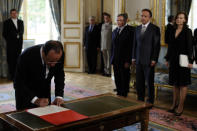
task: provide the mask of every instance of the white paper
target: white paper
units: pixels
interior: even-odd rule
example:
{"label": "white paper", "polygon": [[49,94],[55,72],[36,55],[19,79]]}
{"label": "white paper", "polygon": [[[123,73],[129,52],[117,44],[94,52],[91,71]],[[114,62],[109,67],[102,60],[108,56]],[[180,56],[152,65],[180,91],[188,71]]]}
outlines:
{"label": "white paper", "polygon": [[[188,60],[188,56],[186,55],[180,55],[179,58],[180,56],[179,61],[179,63],[181,67],[188,67],[189,61]],[[193,68],[197,68],[197,65],[194,60],[193,64]]]}
{"label": "white paper", "polygon": [[60,112],[69,110],[69,109],[61,107],[54,105],[50,105],[45,107],[40,107],[32,109],[29,109],[26,111],[37,116],[41,116],[50,114]]}

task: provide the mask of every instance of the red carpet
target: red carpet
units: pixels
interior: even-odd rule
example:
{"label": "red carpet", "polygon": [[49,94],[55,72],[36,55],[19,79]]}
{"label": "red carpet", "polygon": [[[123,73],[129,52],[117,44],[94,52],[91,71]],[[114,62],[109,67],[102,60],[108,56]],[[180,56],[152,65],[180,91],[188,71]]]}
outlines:
{"label": "red carpet", "polygon": [[184,131],[197,131],[197,119],[183,115],[179,117],[176,117],[175,115],[164,110],[161,110],[157,108],[152,108],[154,109],[150,110],[150,121],[163,125],[168,127],[173,128],[177,130]]}

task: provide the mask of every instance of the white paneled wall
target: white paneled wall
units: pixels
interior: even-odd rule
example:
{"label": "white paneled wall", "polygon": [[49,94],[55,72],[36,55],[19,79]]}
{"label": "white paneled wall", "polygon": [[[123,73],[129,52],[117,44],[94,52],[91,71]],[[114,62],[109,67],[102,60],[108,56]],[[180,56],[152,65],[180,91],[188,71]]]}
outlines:
{"label": "white paneled wall", "polygon": [[62,31],[61,39],[64,46],[65,56],[65,60],[64,67],[65,71],[79,72],[83,72],[83,54],[82,48],[83,42],[83,33],[80,32],[83,32],[84,22],[84,1],[86,0],[62,0],[62,12],[61,33]]}

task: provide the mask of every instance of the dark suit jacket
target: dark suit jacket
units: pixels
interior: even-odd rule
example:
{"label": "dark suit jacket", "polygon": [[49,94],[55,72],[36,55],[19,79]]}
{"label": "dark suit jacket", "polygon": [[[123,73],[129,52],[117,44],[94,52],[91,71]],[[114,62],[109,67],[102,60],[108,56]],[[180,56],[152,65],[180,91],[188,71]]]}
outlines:
{"label": "dark suit jacket", "polygon": [[194,41],[195,43],[193,44],[197,45],[197,27],[194,31]]}
{"label": "dark suit jacket", "polygon": [[[8,18],[5,22],[4,20],[3,27],[3,37],[5,38],[7,45],[7,49],[13,51],[13,50],[17,50],[21,51],[22,47],[23,40],[24,26],[23,21],[18,19],[17,22],[17,26],[18,26],[17,30],[11,18],[9,20]],[[19,38],[17,38],[17,35],[19,35]]]}
{"label": "dark suit jacket", "polygon": [[193,42],[194,48],[194,53],[195,51],[194,55],[194,58],[197,64],[197,27],[194,31],[194,44]]}
{"label": "dark suit jacket", "polygon": [[147,28],[143,35],[141,35],[141,31],[142,25],[138,26],[136,29],[134,39],[133,57],[136,61],[136,64],[140,64],[139,63],[143,65],[150,65],[151,61],[156,61],[157,63],[158,59],[160,50],[160,28],[155,25],[151,23],[150,23]]}
{"label": "dark suit jacket", "polygon": [[197,27],[194,31],[194,36],[197,37]]}
{"label": "dark suit jacket", "polygon": [[170,62],[171,66],[172,64],[175,65],[179,65],[179,56],[180,54],[184,54],[188,56],[189,63],[193,64],[193,41],[191,28],[190,30],[188,27],[184,27],[180,33],[177,37],[176,39],[175,37],[176,29],[175,29],[170,33],[170,37],[169,42],[167,53],[165,57],[166,60]]}
{"label": "dark suit jacket", "polygon": [[173,32],[174,26],[173,25],[169,23],[170,24],[167,24],[165,32],[165,43],[168,44],[169,42],[170,37],[169,39],[170,36],[169,35],[172,30]]}
{"label": "dark suit jacket", "polygon": [[126,63],[131,63],[132,54],[133,40],[133,39],[135,28],[131,26],[127,25],[126,25],[123,30],[122,30],[120,34],[117,34],[117,32],[118,28],[115,29],[112,33],[112,40],[111,57],[111,64],[122,65],[124,65]]}
{"label": "dark suit jacket", "polygon": [[85,30],[84,42],[84,46],[86,49],[86,50],[90,49],[93,50],[91,49],[95,50],[95,49],[100,47],[100,31],[98,26],[96,25],[94,25],[94,27],[92,31],[90,33],[89,30],[89,26],[86,27]]}
{"label": "dark suit jacket", "polygon": [[39,98],[49,98],[50,101],[51,95],[51,88],[50,90],[51,80],[54,75],[55,87],[55,96],[59,96],[63,97],[64,89],[64,72],[63,68],[64,60],[64,52],[59,63],[54,66],[56,67],[52,67],[49,69],[49,73],[47,79],[45,79],[44,74],[46,70],[44,70],[41,58],[40,51],[42,45],[37,45],[27,49],[20,55],[17,66],[15,79],[14,80],[14,85],[16,100],[16,105],[17,109],[23,109],[35,107],[37,106],[33,104],[32,105],[31,100],[36,96]]}

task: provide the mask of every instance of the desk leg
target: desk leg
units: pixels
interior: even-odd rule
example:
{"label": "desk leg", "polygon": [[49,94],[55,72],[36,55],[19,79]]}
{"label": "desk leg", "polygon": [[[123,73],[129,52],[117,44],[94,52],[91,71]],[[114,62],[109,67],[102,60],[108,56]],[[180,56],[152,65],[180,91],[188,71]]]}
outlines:
{"label": "desk leg", "polygon": [[149,109],[147,109],[144,111],[143,112],[141,115],[141,121],[142,119],[141,124],[141,131],[148,131],[149,117]]}

